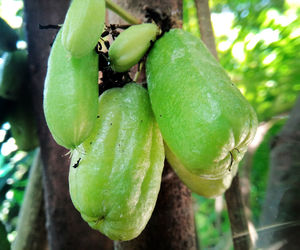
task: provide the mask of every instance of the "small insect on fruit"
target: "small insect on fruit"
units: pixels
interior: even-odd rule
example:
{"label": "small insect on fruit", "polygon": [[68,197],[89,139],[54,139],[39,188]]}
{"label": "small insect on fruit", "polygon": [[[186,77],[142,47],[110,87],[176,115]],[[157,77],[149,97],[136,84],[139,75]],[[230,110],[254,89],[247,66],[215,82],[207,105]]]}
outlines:
{"label": "small insect on fruit", "polygon": [[143,23],[145,24],[134,25],[130,27],[121,33],[111,45],[109,51],[109,55],[110,65],[114,71],[120,72],[124,72],[130,69],[133,65],[137,64],[140,60],[145,54],[151,45],[151,41],[154,42],[160,31],[157,25],[149,23]]}

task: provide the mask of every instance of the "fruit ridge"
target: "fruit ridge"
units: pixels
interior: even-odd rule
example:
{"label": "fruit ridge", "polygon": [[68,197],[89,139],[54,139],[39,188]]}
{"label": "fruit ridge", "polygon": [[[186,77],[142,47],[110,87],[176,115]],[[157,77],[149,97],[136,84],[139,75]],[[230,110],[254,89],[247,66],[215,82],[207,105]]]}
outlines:
{"label": "fruit ridge", "polygon": [[153,116],[147,91],[139,85],[134,83],[126,85],[122,88],[114,88],[106,91],[100,96],[99,105],[99,117],[91,134],[74,153],[70,167],[69,180],[71,198],[76,208],[80,211],[82,218],[88,222],[91,227],[100,231],[113,240],[129,240],[138,236],[144,228],[149,220],[155,205],[160,186],[162,170],[164,163],[164,152],[162,138]]}

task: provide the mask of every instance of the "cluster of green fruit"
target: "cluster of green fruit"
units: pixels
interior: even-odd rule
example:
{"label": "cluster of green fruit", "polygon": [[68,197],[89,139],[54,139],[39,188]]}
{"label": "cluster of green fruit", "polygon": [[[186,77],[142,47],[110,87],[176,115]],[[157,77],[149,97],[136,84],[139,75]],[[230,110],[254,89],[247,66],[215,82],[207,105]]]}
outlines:
{"label": "cluster of green fruit", "polygon": [[27,52],[24,50],[17,50],[16,43],[18,40],[18,36],[14,29],[13,29],[0,17],[0,50],[4,51],[2,56],[3,62],[0,66],[0,126],[7,121],[10,123],[12,135],[15,139],[17,145],[20,150],[28,151],[33,149],[38,146],[37,130],[36,129],[32,108],[30,104],[29,95],[26,88],[28,79],[28,73]]}
{"label": "cluster of green fruit", "polygon": [[155,205],[160,185],[165,156],[180,178],[193,191],[208,198],[220,195],[228,188],[237,171],[238,165],[255,133],[257,124],[257,120],[255,112],[200,40],[179,29],[173,29],[165,33],[154,43],[161,29],[154,24],[144,24],[134,25],[122,32],[112,44],[108,51],[110,67],[117,72],[127,71],[143,57],[153,42],[154,44],[147,55],[146,68],[148,91],[140,85],[134,82],[126,84],[123,88],[114,88],[107,90],[98,97],[98,59],[94,49],[102,32],[105,14],[104,1],[89,1],[73,0],[66,16],[65,21],[54,42],[49,59],[44,94],[44,110],[48,126],[57,143],[71,150],[72,154],[69,177],[70,194],[74,205],[91,227],[100,231],[114,240],[129,240],[138,236],[147,224]]}

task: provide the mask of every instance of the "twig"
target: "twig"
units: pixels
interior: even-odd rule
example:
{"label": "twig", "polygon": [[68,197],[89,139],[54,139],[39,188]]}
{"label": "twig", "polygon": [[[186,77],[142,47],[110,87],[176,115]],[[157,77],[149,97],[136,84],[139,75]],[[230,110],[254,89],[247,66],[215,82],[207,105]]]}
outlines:
{"label": "twig", "polygon": [[209,8],[208,0],[195,0],[197,11],[197,15],[198,17],[200,30],[201,38],[205,44],[209,49],[216,59],[218,59],[218,57],[216,49],[215,40],[212,26],[211,21],[210,9]]}
{"label": "twig", "polygon": [[117,14],[118,15],[126,21],[131,24],[137,24],[141,23],[141,20],[140,20],[134,16],[118,5],[112,1],[110,0],[105,0],[106,2],[106,7]]}
{"label": "twig", "polygon": [[248,226],[248,221],[247,221],[241,192],[240,188],[239,177],[238,173],[234,178],[232,182],[231,187],[226,191],[225,196],[231,227],[233,242],[235,250],[247,250],[252,249],[252,245],[250,237],[250,232]]}

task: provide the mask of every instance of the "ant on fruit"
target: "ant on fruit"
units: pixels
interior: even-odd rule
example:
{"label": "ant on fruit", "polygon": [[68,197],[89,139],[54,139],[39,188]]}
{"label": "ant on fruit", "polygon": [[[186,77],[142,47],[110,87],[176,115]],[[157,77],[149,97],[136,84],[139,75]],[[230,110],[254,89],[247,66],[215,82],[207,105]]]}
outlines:
{"label": "ant on fruit", "polygon": [[79,158],[77,162],[71,167],[76,168],[78,167],[81,160],[81,158]]}

